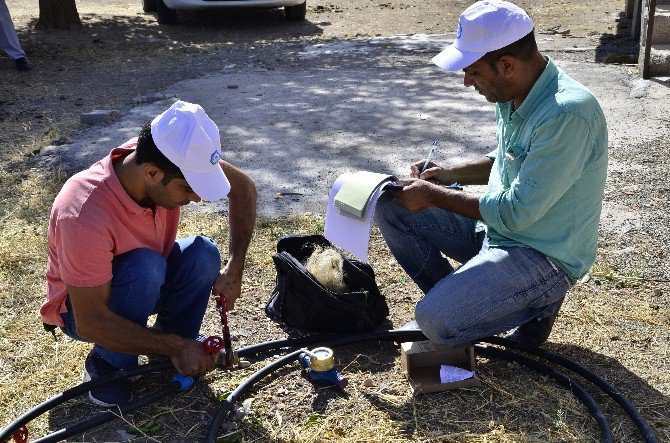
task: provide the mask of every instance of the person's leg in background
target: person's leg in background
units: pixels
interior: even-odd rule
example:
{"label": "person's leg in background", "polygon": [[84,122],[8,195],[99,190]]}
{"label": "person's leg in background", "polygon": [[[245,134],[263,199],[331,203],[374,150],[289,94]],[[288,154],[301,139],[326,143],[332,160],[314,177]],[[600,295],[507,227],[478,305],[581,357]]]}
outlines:
{"label": "person's leg in background", "polygon": [[28,60],[25,51],[21,48],[15,28],[5,0],[0,0],[0,46],[15,63],[16,69],[23,71],[29,70],[33,67]]}

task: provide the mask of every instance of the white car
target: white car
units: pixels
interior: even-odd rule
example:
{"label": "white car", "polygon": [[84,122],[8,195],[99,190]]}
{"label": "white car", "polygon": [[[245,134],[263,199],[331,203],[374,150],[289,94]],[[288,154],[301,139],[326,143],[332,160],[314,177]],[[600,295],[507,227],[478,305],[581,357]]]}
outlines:
{"label": "white car", "polygon": [[173,24],[177,22],[176,11],[180,10],[218,8],[251,7],[265,7],[269,8],[278,7],[284,7],[287,19],[297,21],[305,19],[306,13],[306,0],[142,0],[143,4],[143,10],[146,12],[156,12],[159,24]]}

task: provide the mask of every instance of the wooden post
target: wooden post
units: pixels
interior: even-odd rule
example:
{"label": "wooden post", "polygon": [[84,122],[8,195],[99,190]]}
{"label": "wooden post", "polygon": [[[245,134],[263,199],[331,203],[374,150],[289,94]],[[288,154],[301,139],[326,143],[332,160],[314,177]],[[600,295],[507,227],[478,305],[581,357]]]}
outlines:
{"label": "wooden post", "polygon": [[650,55],[653,37],[654,19],[657,0],[644,0],[641,17],[641,27],[640,48],[641,56],[638,64],[640,68],[643,79],[648,79],[650,76]]}

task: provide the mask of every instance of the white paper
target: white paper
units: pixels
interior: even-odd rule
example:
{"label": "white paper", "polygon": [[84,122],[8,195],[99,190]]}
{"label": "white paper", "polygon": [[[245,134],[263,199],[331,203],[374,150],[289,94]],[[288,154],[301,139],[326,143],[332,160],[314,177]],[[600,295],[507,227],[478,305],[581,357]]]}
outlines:
{"label": "white paper", "polygon": [[440,370],[440,377],[441,383],[449,383],[461,381],[474,377],[475,372],[463,369],[458,367],[446,365],[441,365]]}
{"label": "white paper", "polygon": [[324,233],[325,237],[334,244],[357,257],[359,260],[367,262],[368,256],[368,250],[372,220],[379,195],[382,191],[381,186],[377,188],[366,206],[363,217],[359,218],[344,211],[342,211],[334,205],[334,199],[346,180],[347,174],[343,174],[336,179],[330,192],[326,214]]}

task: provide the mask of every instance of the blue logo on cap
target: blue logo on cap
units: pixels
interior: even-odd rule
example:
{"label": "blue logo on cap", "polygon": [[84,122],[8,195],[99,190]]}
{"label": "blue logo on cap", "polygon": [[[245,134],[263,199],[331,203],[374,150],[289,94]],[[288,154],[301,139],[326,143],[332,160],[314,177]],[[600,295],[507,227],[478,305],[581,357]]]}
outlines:
{"label": "blue logo on cap", "polygon": [[216,164],[219,159],[222,159],[222,157],[221,153],[217,150],[216,150],[211,154],[210,158],[210,162],[212,165]]}
{"label": "blue logo on cap", "polygon": [[462,33],[462,27],[460,22],[459,22],[456,35],[456,38],[460,38]]}

